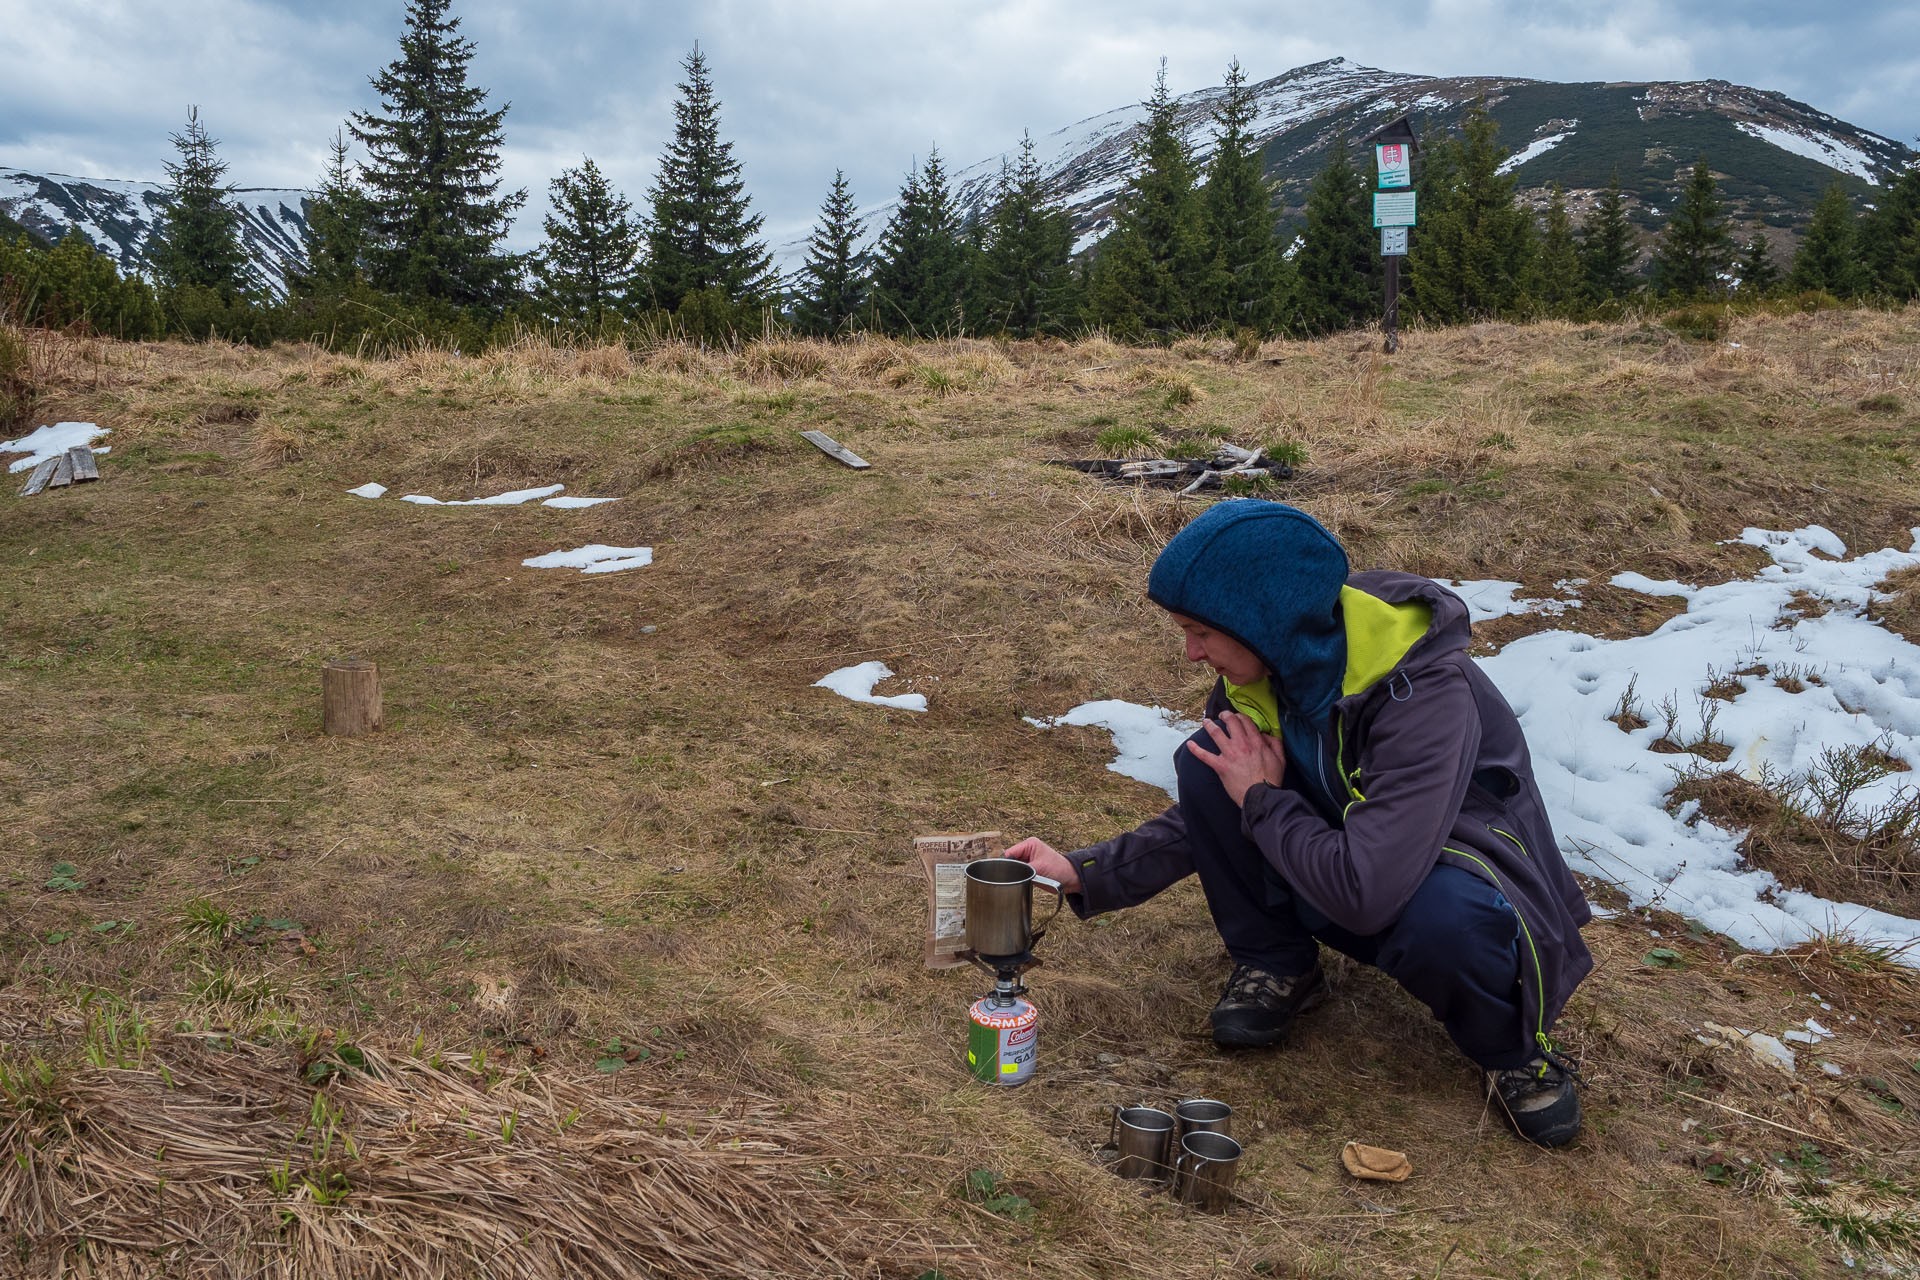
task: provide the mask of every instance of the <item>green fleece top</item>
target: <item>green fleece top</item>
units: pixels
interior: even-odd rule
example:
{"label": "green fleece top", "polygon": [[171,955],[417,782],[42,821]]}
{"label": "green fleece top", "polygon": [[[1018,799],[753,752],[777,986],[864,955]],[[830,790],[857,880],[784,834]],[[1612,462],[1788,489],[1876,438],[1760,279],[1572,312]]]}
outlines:
{"label": "green fleece top", "polygon": [[[1409,601],[1395,606],[1351,587],[1341,587],[1342,615],[1346,641],[1346,664],[1340,696],[1347,697],[1362,691],[1388,674],[1430,627],[1433,608],[1421,601]],[[1245,686],[1223,681],[1229,704],[1252,719],[1263,734],[1281,736],[1279,707],[1268,676],[1264,676]]]}

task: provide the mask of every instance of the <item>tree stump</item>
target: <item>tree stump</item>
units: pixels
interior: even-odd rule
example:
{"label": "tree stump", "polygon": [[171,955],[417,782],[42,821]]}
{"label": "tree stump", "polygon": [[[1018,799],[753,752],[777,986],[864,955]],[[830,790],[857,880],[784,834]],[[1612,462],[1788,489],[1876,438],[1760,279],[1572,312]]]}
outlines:
{"label": "tree stump", "polygon": [[376,664],[359,658],[325,662],[322,672],[322,698],[323,732],[333,736],[359,736],[378,731],[382,726],[382,710],[380,678]]}

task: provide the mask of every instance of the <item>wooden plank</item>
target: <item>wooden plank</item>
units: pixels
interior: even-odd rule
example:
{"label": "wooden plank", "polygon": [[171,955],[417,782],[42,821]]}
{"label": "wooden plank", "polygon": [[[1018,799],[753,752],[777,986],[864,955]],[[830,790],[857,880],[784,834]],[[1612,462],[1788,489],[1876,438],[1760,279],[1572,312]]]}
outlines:
{"label": "wooden plank", "polygon": [[31,472],[26,483],[18,493],[22,497],[34,496],[42,491],[51,477],[56,465],[56,459],[48,458],[40,462]]}
{"label": "wooden plank", "polygon": [[47,483],[48,488],[66,487],[71,484],[73,473],[72,461],[68,455],[62,454],[55,459],[55,466],[52,474]]}
{"label": "wooden plank", "polygon": [[829,456],[855,470],[870,469],[870,463],[821,432],[812,430],[800,432],[800,435]]}
{"label": "wooden plank", "polygon": [[67,456],[72,468],[72,482],[76,484],[100,480],[100,475],[95,456],[90,448],[85,446],[75,446],[69,450]]}

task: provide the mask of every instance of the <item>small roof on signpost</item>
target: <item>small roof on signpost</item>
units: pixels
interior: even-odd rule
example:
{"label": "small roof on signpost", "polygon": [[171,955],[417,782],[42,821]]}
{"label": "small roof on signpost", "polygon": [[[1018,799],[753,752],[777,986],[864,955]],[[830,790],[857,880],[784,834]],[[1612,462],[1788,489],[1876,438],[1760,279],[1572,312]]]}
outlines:
{"label": "small roof on signpost", "polygon": [[1403,115],[1384,126],[1362,141],[1362,145],[1376,145],[1396,143],[1405,143],[1414,154],[1418,152],[1419,146],[1408,116]]}

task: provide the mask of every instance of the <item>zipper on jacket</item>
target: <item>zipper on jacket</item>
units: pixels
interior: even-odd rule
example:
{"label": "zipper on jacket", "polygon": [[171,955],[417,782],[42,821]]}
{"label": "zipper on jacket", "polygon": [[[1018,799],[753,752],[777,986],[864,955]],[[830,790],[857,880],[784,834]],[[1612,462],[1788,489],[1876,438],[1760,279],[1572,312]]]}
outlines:
{"label": "zipper on jacket", "polygon": [[1511,833],[1499,828],[1492,827],[1489,823],[1488,831],[1503,837],[1516,846],[1524,857],[1531,859],[1531,855],[1522,841]]}
{"label": "zipper on jacket", "polygon": [[1443,850],[1467,859],[1479,867],[1507,899],[1508,905],[1519,923],[1522,935],[1526,940],[1536,973],[1536,992],[1539,1008],[1533,1040],[1544,1050],[1551,1050],[1551,1041],[1546,1032],[1544,975],[1532,933],[1523,915],[1497,874],[1487,863],[1477,856],[1451,846],[1443,846]]}
{"label": "zipper on jacket", "polygon": [[[1344,717],[1336,713],[1336,770],[1342,778],[1343,784],[1351,798],[1342,810],[1342,825],[1354,804],[1364,802],[1365,798],[1355,784],[1354,779],[1360,771],[1356,768],[1351,776],[1346,771],[1344,763]],[[1324,772],[1322,772],[1322,784],[1325,785]]]}

